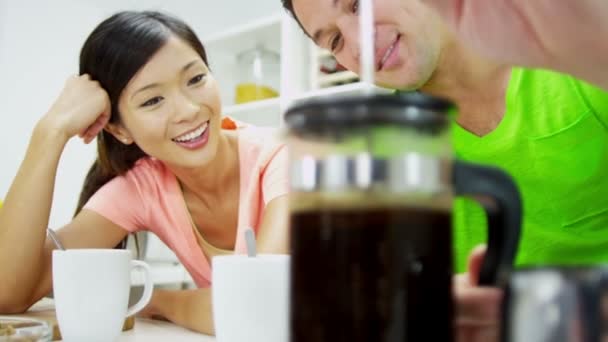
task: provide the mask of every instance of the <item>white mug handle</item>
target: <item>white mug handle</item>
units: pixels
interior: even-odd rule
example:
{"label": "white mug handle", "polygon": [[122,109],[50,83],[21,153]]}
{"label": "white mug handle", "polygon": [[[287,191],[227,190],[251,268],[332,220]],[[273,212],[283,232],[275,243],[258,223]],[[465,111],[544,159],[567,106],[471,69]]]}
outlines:
{"label": "white mug handle", "polygon": [[151,278],[151,273],[150,268],[147,263],[137,260],[131,260],[131,270],[139,268],[143,270],[144,276],[144,290],[142,296],[138,302],[132,306],[127,310],[126,317],[132,316],[140,311],[148,304],[151,299],[153,290],[153,284]]}

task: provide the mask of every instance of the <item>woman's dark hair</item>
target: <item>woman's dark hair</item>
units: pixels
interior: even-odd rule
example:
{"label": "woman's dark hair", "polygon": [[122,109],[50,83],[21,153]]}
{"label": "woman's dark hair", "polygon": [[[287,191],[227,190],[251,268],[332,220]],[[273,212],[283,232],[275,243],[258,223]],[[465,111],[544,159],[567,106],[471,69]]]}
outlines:
{"label": "woman's dark hair", "polygon": [[[121,93],[136,73],[163,47],[170,37],[176,37],[188,44],[200,55],[204,62],[208,65],[205,49],[193,30],[185,23],[179,19],[169,15],[152,11],[124,11],[113,15],[98,25],[89,36],[81,49],[79,74],[90,74],[92,79],[98,81],[103,89],[108,93],[111,104],[111,123],[119,123],[121,119],[118,103]],[[123,174],[133,167],[137,160],[147,155],[134,143],[127,146],[103,129],[97,136],[97,158],[86,175],[75,213],[78,214],[86,203],[102,186],[115,177]]]}

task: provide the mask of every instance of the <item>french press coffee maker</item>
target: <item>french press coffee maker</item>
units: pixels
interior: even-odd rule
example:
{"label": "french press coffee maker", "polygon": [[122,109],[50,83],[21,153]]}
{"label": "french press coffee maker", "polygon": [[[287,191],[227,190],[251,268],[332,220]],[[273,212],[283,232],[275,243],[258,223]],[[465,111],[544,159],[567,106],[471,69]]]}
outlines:
{"label": "french press coffee maker", "polygon": [[332,341],[452,341],[452,280],[453,272],[451,210],[454,196],[472,196],[480,201],[488,216],[488,248],[479,280],[484,285],[504,284],[511,270],[520,236],[521,206],[518,190],[509,176],[500,170],[453,160],[450,133],[452,106],[449,102],[419,93],[399,95],[375,95],[315,100],[291,107],[286,114],[290,156],[291,298],[291,342]]}

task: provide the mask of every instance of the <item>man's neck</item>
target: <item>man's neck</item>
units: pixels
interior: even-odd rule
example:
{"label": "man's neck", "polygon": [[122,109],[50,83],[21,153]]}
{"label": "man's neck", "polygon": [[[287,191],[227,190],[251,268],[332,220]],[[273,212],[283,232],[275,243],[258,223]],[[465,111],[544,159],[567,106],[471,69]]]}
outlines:
{"label": "man's neck", "polygon": [[459,114],[457,121],[461,126],[477,135],[482,136],[492,131],[500,122],[504,116],[506,92],[510,76],[511,67],[493,62],[477,55],[466,48],[454,39],[447,39],[446,45],[442,51],[439,62],[438,67],[431,78],[420,90],[433,95],[450,99],[458,106]]}
{"label": "man's neck", "polygon": [[510,70],[509,66],[499,64],[476,54],[464,46],[458,41],[450,35],[446,34],[446,39],[439,59],[438,66],[431,78],[420,90],[434,95],[448,98],[457,103],[464,102],[471,102],[469,98],[479,98],[483,100],[494,98],[498,95],[502,94],[502,88],[499,75],[503,75]]}

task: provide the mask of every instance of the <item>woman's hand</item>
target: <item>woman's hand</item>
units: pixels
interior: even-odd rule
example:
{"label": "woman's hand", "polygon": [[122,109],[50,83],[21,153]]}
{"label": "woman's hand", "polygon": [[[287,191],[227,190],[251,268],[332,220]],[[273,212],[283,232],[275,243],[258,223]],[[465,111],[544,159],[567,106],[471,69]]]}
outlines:
{"label": "woman's hand", "polygon": [[41,121],[48,128],[56,130],[64,136],[66,140],[76,135],[82,138],[86,144],[92,141],[108,122],[110,118],[111,106],[107,92],[101,87],[97,81],[91,80],[90,75],[72,76],[67,80],[61,93],[48,112]]}
{"label": "woman's hand", "polygon": [[161,320],[167,321],[167,318],[162,314],[161,309],[163,303],[159,302],[159,298],[157,294],[156,296],[157,290],[155,290],[150,301],[146,307],[136,314],[138,317],[150,319]]}
{"label": "woman's hand", "polygon": [[468,272],[464,274],[456,275],[454,281],[454,294],[456,303],[455,312],[455,325],[457,340],[459,342],[489,342],[498,341],[500,329],[500,308],[502,301],[502,291],[497,288],[477,286],[479,274],[486,250],[485,246],[479,246],[473,250],[469,257],[468,268]]}
{"label": "woman's hand", "polygon": [[468,45],[484,55],[507,63],[524,66],[548,68],[572,74],[604,88],[608,89],[608,30],[608,1],[600,0],[587,0],[565,1],[542,0],[424,0],[437,10],[451,29]]}
{"label": "woman's hand", "polygon": [[139,312],[137,316],[142,317],[169,321],[195,331],[210,335],[214,335],[214,327],[212,314],[211,297],[211,288],[200,288],[189,290],[173,290],[155,289],[151,300],[145,309]]}

